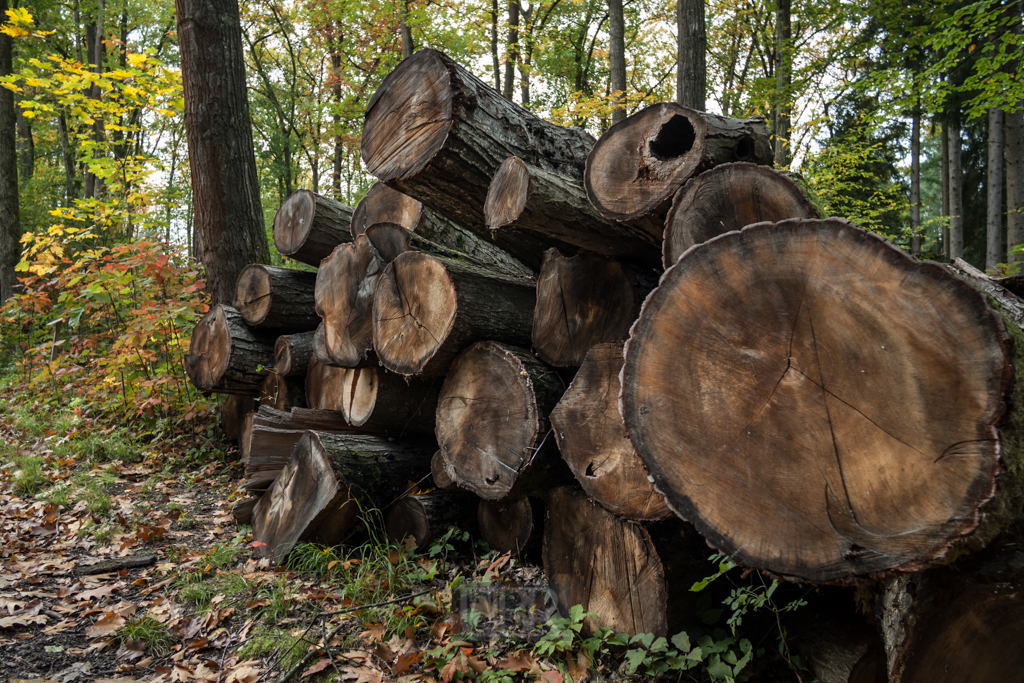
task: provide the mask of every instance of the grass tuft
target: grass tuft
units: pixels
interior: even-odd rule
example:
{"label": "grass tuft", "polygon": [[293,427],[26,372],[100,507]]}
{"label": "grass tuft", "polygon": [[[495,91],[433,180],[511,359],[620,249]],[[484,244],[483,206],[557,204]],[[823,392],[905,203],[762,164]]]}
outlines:
{"label": "grass tuft", "polygon": [[168,626],[147,615],[135,617],[128,621],[122,629],[117,633],[117,639],[120,644],[131,642],[141,642],[144,646],[146,651],[156,656],[161,656],[169,651],[176,641]]}

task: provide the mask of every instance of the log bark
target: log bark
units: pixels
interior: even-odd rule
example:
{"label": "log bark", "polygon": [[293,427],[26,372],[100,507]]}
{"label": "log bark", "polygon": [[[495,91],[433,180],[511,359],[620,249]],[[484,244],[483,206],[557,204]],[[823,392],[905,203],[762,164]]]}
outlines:
{"label": "log bark", "polygon": [[[687,179],[713,166],[736,161],[770,164],[773,158],[767,127],[762,119],[736,119],[695,111],[674,103],[660,103],[644,109],[608,129],[594,147],[587,159],[585,186],[590,201],[601,214],[612,220],[629,221],[653,214],[663,218],[675,193]],[[652,236],[660,237],[660,231]]]}
{"label": "log bark", "polygon": [[737,230],[754,223],[766,221],[774,222],[790,218],[818,218],[817,211],[795,182],[769,167],[743,162],[736,162],[715,167],[687,181],[675,195],[671,209],[666,219],[663,247],[663,263],[666,268],[674,264],[687,249],[726,232]]}
{"label": "log bark", "polygon": [[623,342],[606,342],[594,346],[589,352],[574,379],[550,415],[550,419],[556,441],[563,458],[586,493],[593,499],[614,515],[631,520],[656,520],[666,518],[672,514],[662,495],[656,491],[640,458],[633,447],[619,411],[620,375],[623,364]]}
{"label": "log bark", "polygon": [[461,252],[477,263],[494,267],[514,275],[531,275],[533,271],[495,245],[469,230],[463,228],[439,214],[431,210],[415,199],[377,181],[370,189],[365,197],[358,204],[353,215],[352,226],[353,235],[363,234],[368,227],[380,223],[391,223],[401,225],[416,235],[434,244]]}
{"label": "log bark", "polygon": [[544,121],[505,98],[442,53],[435,50],[421,50],[386,77],[368,104],[362,136],[362,157],[368,171],[389,186],[415,198],[432,209],[499,246],[530,266],[531,251],[517,248],[516,240],[497,236],[492,241],[484,227],[483,207],[491,177],[505,159],[514,154],[530,164],[580,180],[586,156],[593,144],[591,136],[579,128],[563,128]]}
{"label": "log bark", "polygon": [[450,475],[460,487],[472,491],[486,500],[501,500],[548,489],[566,479],[567,472],[562,461],[552,449],[554,440],[548,439],[547,416],[564,391],[564,384],[555,372],[535,359],[525,350],[489,341],[475,343],[459,355],[446,378],[438,401],[436,434]]}
{"label": "log bark", "polygon": [[321,260],[329,255],[338,245],[353,240],[350,228],[353,208],[307,190],[298,190],[288,197],[275,214],[273,231],[275,243],[280,254],[319,268]]}
{"label": "log bark", "polygon": [[546,254],[537,283],[537,299],[532,328],[532,342],[534,351],[541,360],[557,367],[578,367],[590,349],[598,343],[626,338],[630,327],[637,318],[643,298],[654,286],[640,286],[635,271],[625,267],[615,259],[584,253],[566,258],[553,249]]}
{"label": "log bark", "polygon": [[409,482],[418,480],[429,468],[429,460],[436,446],[409,442],[400,445],[378,436],[308,431],[299,442],[287,464],[266,494],[260,498],[253,511],[253,538],[266,544],[275,561],[280,565],[296,542],[312,539],[331,546],[339,543],[355,523],[360,505],[364,509],[377,508],[385,511],[406,488]]}
{"label": "log bark", "polygon": [[[491,270],[491,264],[480,263],[465,253],[440,245],[415,234],[403,226],[395,223],[375,223],[367,228],[365,234],[386,264],[389,263],[406,251],[418,251],[434,256],[446,258],[473,264]],[[533,272],[526,268],[523,274],[530,277]]]}
{"label": "log bark", "polygon": [[340,245],[323,260],[317,275],[315,291],[315,310],[323,320],[323,348],[327,357],[317,356],[320,362],[345,367],[358,367],[370,364],[373,360],[373,301],[378,282],[384,267],[384,262],[366,236],[361,234],[353,242]]}
{"label": "log bark", "polygon": [[190,341],[189,350],[184,359],[185,369],[191,381],[201,392],[258,395],[266,374],[266,369],[274,365],[273,337],[252,329],[245,325],[239,312],[233,308],[218,303],[196,324]]}
{"label": "log bark", "polygon": [[389,370],[404,375],[438,376],[446,373],[456,355],[474,341],[489,339],[513,344],[528,345],[536,296],[536,281],[489,272],[477,266],[415,252],[405,252],[387,265],[379,282],[373,306],[374,347],[381,363]]}
{"label": "log bark", "polygon": [[408,536],[413,544],[424,551],[432,541],[444,535],[450,526],[454,526],[464,531],[469,531],[475,535],[475,510],[477,498],[465,492],[433,491],[403,498],[391,506],[386,518],[385,525],[388,537],[400,544]]}
{"label": "log bark", "polygon": [[296,377],[305,378],[310,360],[313,354],[313,343],[315,331],[279,336],[275,343],[275,372],[282,377]]}
{"label": "log bark", "polygon": [[285,378],[272,371],[267,376],[260,388],[259,403],[278,410],[285,411],[295,407],[306,408],[304,378],[299,377]]}
{"label": "log bark", "polygon": [[541,498],[524,497],[507,501],[479,500],[477,511],[477,522],[481,537],[492,549],[502,553],[510,553],[515,556],[531,555],[542,545],[544,508]]}
{"label": "log bark", "polygon": [[220,424],[228,440],[237,441],[240,437],[245,418],[248,413],[256,410],[256,402],[253,396],[245,395],[227,395],[218,412]]}
{"label": "log bark", "polygon": [[234,304],[247,324],[254,327],[281,328],[297,331],[314,330],[320,322],[314,308],[314,289],[317,273],[280,268],[258,264],[250,264],[243,269],[237,282]]}
{"label": "log bark", "polygon": [[[839,219],[756,224],[714,239],[688,252],[666,274],[646,303],[626,345],[621,408],[631,441],[673,511],[696,526],[710,543],[743,564],[810,581],[849,582],[898,570],[910,572],[943,557],[954,542],[978,529],[979,507],[993,498],[1001,448],[996,426],[1003,414],[1012,371],[1010,341],[1004,321],[987,306],[984,295],[935,264],[919,263],[884,241]],[[1003,457],[1015,472],[1022,457],[1016,443],[1003,442]],[[1014,476],[1004,480],[1013,491],[1020,492]]]}
{"label": "log bark", "polygon": [[602,217],[590,202],[581,182],[527,164],[517,157],[509,157],[498,169],[490,183],[484,206],[486,226],[493,231],[517,231],[537,240],[536,252],[543,253],[549,248],[564,249],[569,245],[607,256],[613,256],[647,266],[659,267],[658,240],[647,230],[633,227]]}
{"label": "log bark", "polygon": [[[263,404],[256,412],[248,414],[240,441],[241,462],[246,463],[246,473],[250,474],[263,469],[280,470],[287,461],[295,445],[306,430],[365,433],[361,429],[353,428],[345,422],[341,415],[333,411],[293,407],[290,411],[283,411]],[[257,486],[260,490],[265,489],[277,474],[272,474],[264,484]],[[250,467],[249,460],[255,450],[255,460]],[[253,436],[261,429],[268,433],[259,434],[254,441]],[[293,436],[286,438],[283,432],[289,432]]]}

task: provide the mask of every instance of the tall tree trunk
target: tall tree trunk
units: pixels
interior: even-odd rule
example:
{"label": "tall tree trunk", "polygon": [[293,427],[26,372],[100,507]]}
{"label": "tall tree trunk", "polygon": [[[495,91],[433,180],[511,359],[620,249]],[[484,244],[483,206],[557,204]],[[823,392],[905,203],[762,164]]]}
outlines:
{"label": "tall tree trunk", "polygon": [[940,130],[942,192],[941,216],[945,218],[942,229],[942,253],[946,259],[950,259],[950,227],[949,223],[950,209],[950,182],[949,127],[948,122],[943,119]]}
{"label": "tall tree trunk", "polygon": [[409,0],[402,0],[402,4],[400,14],[400,24],[403,59],[411,56],[415,50],[411,31],[411,28],[408,23],[409,9]]}
{"label": "tall tree trunk", "polygon": [[[16,118],[15,114],[14,93],[6,88],[0,88],[0,306],[12,295],[16,281],[14,269],[20,257],[20,246],[21,228],[19,216],[19,203],[17,169],[18,163],[15,141]],[[11,36],[0,33],[0,76],[11,75],[13,67],[13,45]],[[0,14],[4,14],[8,8],[8,0],[0,0]]]}
{"label": "tall tree trunk", "polygon": [[622,0],[608,0],[609,18],[609,33],[610,89],[615,99],[611,116],[613,125],[626,118],[626,111],[623,101],[626,90],[626,70],[624,36],[624,17]]}
{"label": "tall tree trunk", "polygon": [[[344,144],[341,132],[341,116],[339,111],[342,98],[342,92],[340,76],[341,66],[341,55],[335,51],[331,53],[332,75],[332,94],[334,99],[335,107],[332,121],[335,134],[334,139],[332,184],[334,199],[340,201],[341,195],[341,176],[344,154]],[[340,49],[340,45],[336,44],[334,50]]]}
{"label": "tall tree trunk", "polygon": [[951,259],[963,258],[964,240],[963,199],[963,180],[961,154],[962,150],[961,127],[959,112],[954,112],[955,119],[948,127],[949,181],[949,217],[950,249],[949,254]]}
{"label": "tall tree trunk", "polygon": [[706,108],[706,87],[707,75],[706,62],[707,40],[704,0],[677,0],[677,70],[676,99],[679,104],[703,112]]}
{"label": "tall tree trunk", "polygon": [[[88,59],[92,67],[92,71],[98,75],[102,74],[103,69],[104,44],[103,37],[104,29],[103,24],[105,5],[105,0],[99,0],[90,24],[86,27]],[[85,199],[97,198],[101,190],[102,180],[92,173],[87,171],[85,178]],[[104,126],[102,120],[98,119],[93,123],[93,142],[98,143],[103,141]],[[98,100],[101,96],[100,86],[94,83],[87,94],[91,99]],[[96,149],[93,154],[93,158],[98,158],[102,153]]]}
{"label": "tall tree trunk", "polygon": [[[1008,251],[1016,245],[1024,243],[1024,108],[1019,108],[1014,112],[1005,114],[1005,149],[1007,225],[1007,243]],[[1011,264],[1024,262],[1024,255],[1008,253],[1006,262]]]}
{"label": "tall tree trunk", "polygon": [[228,303],[232,300],[238,275],[247,263],[269,263],[269,252],[261,209],[245,77],[240,18],[237,0],[176,0],[185,108],[185,125],[187,134],[195,212],[195,250],[200,261],[205,265],[207,285],[214,303]]}
{"label": "tall tree trunk", "polygon": [[989,108],[987,188],[987,238],[986,269],[995,269],[1002,260],[1004,251],[1003,246],[1002,218],[1003,212],[1002,190],[1003,174],[1003,140],[1004,118],[1002,108]]}
{"label": "tall tree trunk", "polygon": [[60,140],[65,179],[65,198],[69,205],[78,195],[79,184],[76,175],[74,156],[71,146],[71,142],[65,113],[61,111],[58,117],[58,131]]}
{"label": "tall tree trunk", "polygon": [[22,184],[34,175],[34,167],[35,151],[34,140],[31,127],[31,119],[24,117],[19,107],[15,107],[15,114],[17,118],[17,133],[19,140],[19,171]]}
{"label": "tall tree trunk", "polygon": [[521,8],[520,22],[522,27],[522,39],[523,47],[520,51],[519,58],[520,87],[521,91],[521,102],[524,107],[528,106],[530,102],[530,70],[532,59],[534,36],[533,16],[535,7],[531,4],[528,8]]}
{"label": "tall tree trunk", "polygon": [[491,25],[490,29],[491,51],[495,90],[502,92],[501,81],[501,68],[498,50],[498,0],[491,0]]}
{"label": "tall tree trunk", "polygon": [[506,55],[504,81],[502,93],[505,98],[511,101],[513,97],[514,85],[514,70],[519,58],[519,25],[520,7],[519,0],[508,0],[509,31]]}
{"label": "tall tree trunk", "polygon": [[776,13],[775,78],[775,115],[774,128],[775,165],[783,169],[788,168],[791,160],[790,140],[791,110],[790,95],[792,75],[791,34],[791,0],[777,0]]}
{"label": "tall tree trunk", "polygon": [[916,107],[913,113],[912,122],[911,149],[911,175],[910,198],[911,246],[911,253],[916,256],[921,252],[920,217],[920,149],[921,117],[920,108]]}

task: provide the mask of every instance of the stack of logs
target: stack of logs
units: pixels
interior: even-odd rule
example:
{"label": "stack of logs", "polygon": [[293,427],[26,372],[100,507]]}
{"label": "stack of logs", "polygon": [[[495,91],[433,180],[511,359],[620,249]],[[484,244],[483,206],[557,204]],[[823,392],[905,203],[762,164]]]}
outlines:
{"label": "stack of logs", "polygon": [[581,604],[596,615],[586,626],[662,635],[695,622],[689,585],[710,573],[707,544],[749,567],[797,582],[858,586],[859,603],[875,606],[854,614],[852,593],[792,627],[793,642],[820,681],[1019,681],[1023,655],[1015,640],[1024,625],[1024,558],[1007,540],[1020,530],[1024,388],[1011,383],[1024,315],[1022,300],[968,265],[917,262],[886,242],[837,218],[822,219],[796,180],[774,171],[767,129],[761,119],[735,120],[666,103],[649,107],[612,127],[597,142],[581,129],[557,127],[516,106],[440,52],[426,49],[405,60],[378,88],[366,110],[362,147],[364,165],[379,180],[354,209],[306,190],[291,195],[274,218],[278,252],[318,271],[250,265],[238,280],[235,307],[216,305],[195,329],[185,366],[198,389],[234,395],[225,405],[225,425],[235,424],[248,479],[236,515],[281,563],[297,541],[340,544],[353,534],[361,509],[381,509],[390,535],[423,545],[451,525],[474,528],[493,548],[514,553],[540,552],[558,608]]}

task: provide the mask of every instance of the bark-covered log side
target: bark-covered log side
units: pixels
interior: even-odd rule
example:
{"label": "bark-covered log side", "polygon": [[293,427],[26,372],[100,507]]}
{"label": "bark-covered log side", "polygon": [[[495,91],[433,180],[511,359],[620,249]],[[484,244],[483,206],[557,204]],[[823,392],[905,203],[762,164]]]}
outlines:
{"label": "bark-covered log side", "polygon": [[527,164],[517,157],[509,157],[492,177],[484,207],[486,226],[493,231],[526,231],[538,241],[537,251],[542,254],[549,247],[564,249],[568,244],[591,252],[657,268],[660,264],[660,224],[644,227],[628,226],[601,216],[590,202],[580,181],[564,177]]}
{"label": "bark-covered log side", "polygon": [[219,421],[226,438],[236,442],[240,437],[246,415],[256,409],[255,396],[231,394],[226,396],[218,411]]}
{"label": "bark-covered log side", "polygon": [[294,331],[314,330],[320,322],[314,307],[314,288],[317,277],[316,273],[250,263],[241,273],[237,282],[234,304],[248,325],[269,328],[282,328]]}
{"label": "bark-covered log side", "polygon": [[358,367],[372,362],[373,330],[372,308],[378,281],[384,267],[384,262],[366,236],[361,234],[353,242],[340,245],[323,261],[317,274],[315,290],[315,310],[323,320],[323,347],[328,359],[317,357],[322,362],[329,360],[330,364],[342,367]]}
{"label": "bark-covered log side", "polygon": [[568,472],[555,451],[553,439],[548,439],[548,415],[564,391],[564,385],[555,371],[538,361],[525,350],[493,342],[477,342],[461,353],[445,379],[438,404],[436,433],[450,474],[460,487],[472,491],[486,500],[498,500],[544,490],[563,482]]}
{"label": "bark-covered log side", "polygon": [[454,526],[463,531],[468,531],[475,535],[476,530],[474,524],[476,507],[478,498],[466,492],[457,492],[433,491],[403,498],[392,505],[386,516],[385,527],[389,538],[400,543],[408,536],[414,545],[425,551],[431,542],[444,535],[450,527]]}
{"label": "bark-covered log side", "polygon": [[310,359],[313,353],[313,343],[315,330],[302,333],[279,336],[275,343],[275,362],[274,369],[277,374],[283,377],[295,377],[304,378],[307,372]]}
{"label": "bark-covered log side", "polygon": [[294,407],[303,408],[307,407],[305,396],[304,378],[300,377],[285,378],[279,375],[272,370],[267,376],[260,388],[259,403],[282,411],[289,410]]}
{"label": "bark-covered log side", "polygon": [[641,288],[634,272],[613,258],[584,253],[570,257],[563,256],[555,249],[547,251],[537,282],[537,299],[532,328],[532,345],[537,356],[547,363],[559,367],[578,367],[590,349],[598,343],[625,339],[631,326],[638,316],[642,300],[649,290]]}
{"label": "bark-covered log side", "polygon": [[662,519],[672,514],[661,494],[655,491],[642,462],[633,447],[619,412],[620,374],[623,363],[622,342],[605,342],[591,349],[569,387],[550,415],[554,435],[564,460],[588,495],[616,516],[634,520],[653,520]]}
{"label": "bark-covered log side", "polygon": [[367,431],[386,434],[394,438],[401,438],[407,434],[434,435],[436,406],[442,383],[441,378],[419,379],[407,379],[379,368],[333,368],[325,369],[326,381],[321,382],[319,390],[315,394],[319,409],[339,411],[349,425]]}
{"label": "bark-covered log side", "polygon": [[[405,227],[395,223],[376,223],[369,226],[364,233],[386,263],[390,263],[399,255],[407,251],[419,251],[433,256],[442,257],[472,264],[490,269],[490,264],[480,263],[465,253],[437,244],[414,233]],[[532,271],[526,270],[526,275],[532,275]]]}
{"label": "bark-covered log side", "polygon": [[283,255],[315,267],[340,244],[351,241],[353,237],[350,227],[353,209],[346,205],[307,190],[298,190],[288,197],[275,214],[274,225],[274,238],[278,251]]}
{"label": "bark-covered log side", "polygon": [[[916,262],[892,245],[839,219],[760,223],[716,238],[686,253],[666,274],[643,308],[626,347],[621,410],[634,446],[674,512],[693,523],[711,544],[746,565],[812,581],[849,582],[898,570],[914,570],[942,558],[952,544],[979,527],[979,508],[994,497],[1001,450],[996,426],[1003,414],[1012,371],[1006,325],[977,291],[936,264]],[[1009,489],[1020,489],[1019,474]]]}
{"label": "bark-covered log side", "polygon": [[581,178],[586,156],[594,143],[589,134],[579,128],[563,128],[544,121],[500,95],[461,66],[436,50],[421,50],[386,77],[367,105],[362,140],[362,157],[369,172],[388,185],[411,196],[450,219],[498,245],[516,257],[523,258],[514,240],[490,239],[484,226],[483,207],[491,177],[505,159],[516,155],[531,164],[576,179]]}
{"label": "bark-covered log side", "polygon": [[595,208],[608,219],[628,221],[651,215],[663,218],[675,193],[687,179],[713,166],[736,161],[770,164],[773,158],[767,127],[762,119],[737,119],[696,111],[674,103],[660,103],[646,108],[608,129],[601,137],[588,157],[585,178],[586,192]]}
{"label": "bark-covered log side", "polygon": [[541,498],[532,498],[524,496],[513,500],[501,501],[479,500],[477,511],[477,522],[481,537],[492,549],[502,553],[510,553],[515,556],[532,555],[542,544],[544,504]]}
{"label": "bark-covered log side", "polygon": [[387,265],[379,282],[373,308],[374,346],[380,361],[389,370],[405,375],[437,376],[446,373],[456,355],[474,341],[489,339],[523,346],[528,345],[536,294],[536,281],[526,278],[516,278],[487,271],[476,266],[414,252],[405,252]]}
{"label": "bark-covered log side", "polygon": [[674,196],[672,207],[666,219],[663,247],[663,260],[665,267],[671,266],[689,248],[726,232],[737,230],[754,223],[767,221],[774,222],[790,218],[817,218],[818,213],[796,182],[769,167],[745,162],[736,162],[715,167],[687,181]]}
{"label": "bark-covered log side", "polygon": [[193,331],[188,352],[184,359],[185,369],[191,381],[201,392],[258,395],[268,369],[274,365],[274,337],[248,327],[236,309],[218,304],[211,309],[197,324]]}

